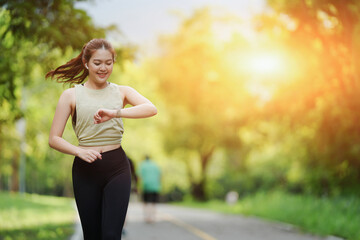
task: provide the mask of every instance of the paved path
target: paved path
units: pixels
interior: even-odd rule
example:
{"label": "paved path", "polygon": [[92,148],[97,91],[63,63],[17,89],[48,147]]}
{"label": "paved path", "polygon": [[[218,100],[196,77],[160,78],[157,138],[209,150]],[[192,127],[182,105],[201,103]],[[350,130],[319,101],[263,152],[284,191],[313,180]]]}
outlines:
{"label": "paved path", "polygon": [[[144,222],[143,218],[142,205],[139,203],[130,203],[128,211],[128,216],[125,225],[125,229],[126,235],[122,238],[125,240],[338,240],[341,238],[329,237],[319,237],[304,233],[302,233],[290,225],[279,223],[270,222],[252,217],[229,215],[202,210],[182,207],[178,207],[164,204],[159,204],[157,208],[158,212],[156,222],[150,224]],[[70,240],[81,240],[81,229],[79,223],[77,229]]]}
{"label": "paved path", "polygon": [[128,219],[125,226],[126,232],[125,240],[218,240],[323,240],[338,239],[332,237],[322,238],[299,232],[294,228],[289,225],[271,222],[251,217],[238,216],[222,214],[208,211],[182,207],[178,207],[162,204],[158,205],[158,213],[157,222],[150,224],[143,222],[142,207],[140,203],[133,203],[129,206],[128,215]]}

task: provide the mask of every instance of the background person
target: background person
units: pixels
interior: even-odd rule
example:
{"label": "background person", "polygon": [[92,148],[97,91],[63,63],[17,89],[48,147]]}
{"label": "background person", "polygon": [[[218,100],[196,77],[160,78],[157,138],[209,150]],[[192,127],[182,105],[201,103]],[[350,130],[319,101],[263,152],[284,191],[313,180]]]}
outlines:
{"label": "background person", "polygon": [[146,222],[150,223],[155,222],[156,216],[156,208],[155,204],[159,201],[159,194],[161,187],[161,170],[155,162],[151,160],[149,156],[146,156],[144,161],[141,164],[139,168],[139,175],[141,183],[143,196],[144,208],[144,217]]}

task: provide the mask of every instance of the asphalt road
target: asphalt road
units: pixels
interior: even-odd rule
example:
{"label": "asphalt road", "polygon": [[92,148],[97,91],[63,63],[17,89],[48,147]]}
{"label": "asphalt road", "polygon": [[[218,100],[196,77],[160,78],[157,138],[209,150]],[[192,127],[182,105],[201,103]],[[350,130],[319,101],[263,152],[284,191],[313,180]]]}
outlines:
{"label": "asphalt road", "polygon": [[145,223],[143,219],[142,205],[139,203],[131,203],[129,207],[127,221],[125,227],[126,234],[124,240],[218,240],[335,240],[340,238],[330,237],[320,237],[300,232],[299,230],[290,225],[262,220],[253,217],[249,217],[230,215],[195,209],[161,204],[157,205],[157,219],[155,223]]}

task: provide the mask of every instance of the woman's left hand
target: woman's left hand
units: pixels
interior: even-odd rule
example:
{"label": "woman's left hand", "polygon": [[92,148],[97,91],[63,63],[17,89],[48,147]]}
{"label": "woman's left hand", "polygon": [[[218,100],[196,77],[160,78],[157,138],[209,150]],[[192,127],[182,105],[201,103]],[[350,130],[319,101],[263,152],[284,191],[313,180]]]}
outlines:
{"label": "woman's left hand", "polygon": [[102,123],[111,119],[115,117],[116,117],[117,110],[103,109],[99,109],[94,115],[94,124],[97,124]]}

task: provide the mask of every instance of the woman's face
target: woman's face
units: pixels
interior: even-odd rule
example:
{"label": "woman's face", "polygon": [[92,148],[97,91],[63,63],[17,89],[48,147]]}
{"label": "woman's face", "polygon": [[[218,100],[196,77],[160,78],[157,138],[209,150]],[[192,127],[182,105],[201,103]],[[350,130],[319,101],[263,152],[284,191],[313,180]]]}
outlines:
{"label": "woman's face", "polygon": [[92,55],[88,63],[87,62],[89,73],[89,80],[93,81],[94,83],[99,84],[106,83],[107,80],[110,76],[112,72],[113,68],[113,59],[112,55],[110,51],[105,49],[97,49]]}

